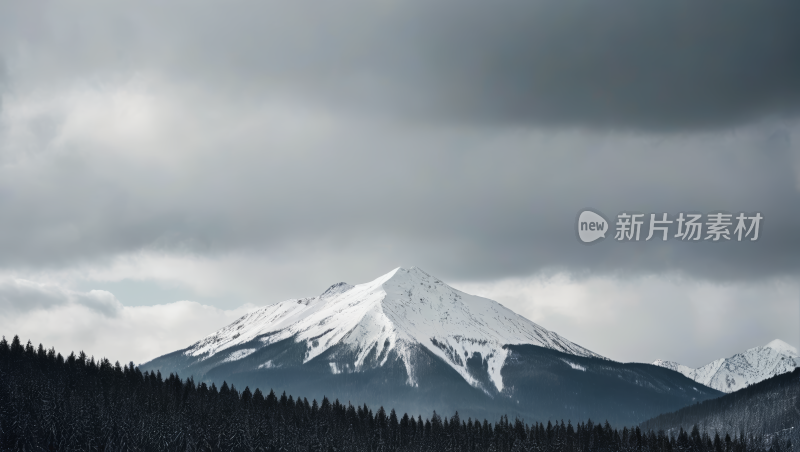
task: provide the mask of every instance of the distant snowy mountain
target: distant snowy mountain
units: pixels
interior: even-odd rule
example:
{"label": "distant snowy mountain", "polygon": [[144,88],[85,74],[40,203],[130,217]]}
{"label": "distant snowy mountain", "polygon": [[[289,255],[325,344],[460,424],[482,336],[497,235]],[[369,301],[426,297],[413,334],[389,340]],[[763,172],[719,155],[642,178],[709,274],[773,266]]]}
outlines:
{"label": "distant snowy mountain", "polygon": [[315,397],[328,396],[361,403],[391,406],[414,414],[458,410],[461,415],[493,416],[516,413],[521,417],[552,415],[573,419],[595,417],[628,424],[720,394],[669,371],[651,365],[615,363],[528,320],[492,300],[463,293],[418,268],[398,268],[370,282],[354,286],[344,283],[334,284],[319,296],[284,301],[252,312],[185,349],[165,355],[141,366],[143,370],[160,370],[219,384],[223,381]]}
{"label": "distant snowy mountain", "polygon": [[796,367],[800,366],[800,356],[795,348],[780,340],[776,339],[765,346],[752,348],[746,351],[724,359],[718,359],[706,365],[696,369],[670,361],[657,360],[652,364],[674,370],[706,386],[728,393],[733,392],[777,375],[793,371]]}

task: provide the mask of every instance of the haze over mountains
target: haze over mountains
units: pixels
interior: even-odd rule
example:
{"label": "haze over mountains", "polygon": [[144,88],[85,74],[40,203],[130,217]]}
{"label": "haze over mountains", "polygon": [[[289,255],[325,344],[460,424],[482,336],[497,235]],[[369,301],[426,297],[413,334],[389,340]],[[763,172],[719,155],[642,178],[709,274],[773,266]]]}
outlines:
{"label": "haze over mountains", "polygon": [[459,411],[462,416],[516,415],[529,419],[603,419],[628,424],[720,394],[670,370],[646,364],[620,364],[603,357],[552,332],[493,301],[458,291],[418,268],[398,268],[370,282],[354,286],[344,283],[335,284],[319,296],[289,300],[259,309],[185,349],[165,355],[141,366],[150,369],[208,381],[271,389],[320,399],[323,395],[359,403],[392,406],[401,411],[420,413]]}
{"label": "haze over mountains", "polygon": [[795,347],[777,339],[764,346],[755,347],[727,358],[718,359],[704,366],[695,369],[672,361],[657,360],[652,364],[674,370],[704,385],[720,391],[730,393],[775,376],[790,372],[800,365],[800,355]]}

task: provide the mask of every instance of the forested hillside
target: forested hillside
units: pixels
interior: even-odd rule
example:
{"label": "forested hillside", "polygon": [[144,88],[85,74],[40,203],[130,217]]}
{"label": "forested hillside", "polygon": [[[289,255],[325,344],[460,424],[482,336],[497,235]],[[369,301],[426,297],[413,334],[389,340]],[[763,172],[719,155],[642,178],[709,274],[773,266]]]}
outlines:
{"label": "forested hillside", "polygon": [[[638,428],[615,430],[607,423],[557,421],[530,425],[503,417],[496,423],[460,418],[456,412],[450,417],[441,417],[434,412],[430,418],[400,416],[392,410],[332,402],[325,398],[319,403],[302,398],[246,389],[240,391],[223,383],[219,389],[173,375],[164,379],[160,373],[142,372],[131,363],[124,366],[88,357],[82,353],[65,358],[53,349],[36,348],[29,342],[24,347],[16,336],[10,345],[4,338],[0,341],[0,450],[43,450],[242,451],[496,451],[585,452],[640,451],[746,452],[762,450],[760,438],[747,439],[747,435],[723,439],[702,435],[695,429],[691,435],[682,431],[670,437],[661,432],[643,431]],[[782,450],[788,446],[776,444]]]}
{"label": "forested hillside", "polygon": [[726,434],[737,435],[746,433],[765,438],[768,444],[776,438],[782,441],[790,439],[795,444],[800,443],[800,367],[792,372],[776,376],[719,398],[705,401],[667,414],[663,414],[640,424],[643,429],[664,430],[669,433],[699,425],[701,429],[712,435],[718,432],[722,437]]}

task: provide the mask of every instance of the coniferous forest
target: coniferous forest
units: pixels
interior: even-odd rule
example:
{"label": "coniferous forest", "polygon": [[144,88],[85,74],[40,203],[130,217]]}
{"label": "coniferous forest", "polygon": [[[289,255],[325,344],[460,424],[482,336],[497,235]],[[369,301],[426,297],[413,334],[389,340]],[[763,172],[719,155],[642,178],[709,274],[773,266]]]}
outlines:
{"label": "coniferous forest", "polygon": [[768,441],[744,431],[735,436],[710,436],[696,427],[669,435],[662,431],[643,431],[638,427],[615,429],[606,423],[559,421],[529,424],[503,417],[492,424],[486,420],[461,419],[456,412],[450,418],[433,413],[430,418],[400,416],[392,410],[332,402],[326,398],[319,402],[245,388],[241,391],[224,383],[219,388],[172,375],[165,378],[159,372],[142,372],[131,363],[127,365],[87,357],[83,352],[64,357],[53,349],[23,345],[16,336],[9,345],[4,337],[0,343],[0,450],[180,451],[425,451],[650,452],[740,452],[761,451],[786,452],[792,449],[792,442]]}
{"label": "coniferous forest", "polygon": [[665,413],[640,424],[642,428],[672,431],[697,425],[711,434],[718,432],[727,433],[747,432],[764,437],[768,444],[774,440],[783,441],[790,440],[797,445],[800,440],[800,367],[791,372],[781,374],[718,398],[701,402],[670,413]]}

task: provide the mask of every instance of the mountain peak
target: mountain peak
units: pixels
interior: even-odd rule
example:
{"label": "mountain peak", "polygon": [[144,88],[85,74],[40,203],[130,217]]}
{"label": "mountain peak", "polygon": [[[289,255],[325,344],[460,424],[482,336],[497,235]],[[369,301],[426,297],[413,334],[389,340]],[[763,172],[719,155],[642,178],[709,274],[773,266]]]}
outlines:
{"label": "mountain peak", "polygon": [[330,287],[320,295],[320,298],[330,297],[338,294],[343,293],[355,287],[344,282],[340,282],[330,286]]}
{"label": "mountain peak", "polygon": [[797,349],[781,340],[777,339],[762,347],[755,347],[734,355],[728,358],[718,359],[704,366],[695,369],[673,362],[661,360],[657,360],[652,364],[677,371],[702,384],[724,392],[732,392],[774,376],[793,371],[800,364]]}
{"label": "mountain peak", "polygon": [[288,339],[305,345],[303,363],[324,358],[333,347],[347,350],[353,361],[345,364],[353,371],[384,365],[391,356],[403,362],[407,370],[409,386],[416,385],[413,349],[425,348],[456,370],[467,382],[476,387],[482,386],[467,365],[468,360],[478,356],[490,370],[487,378],[500,392],[504,388],[500,371],[507,355],[506,345],[531,344],[579,356],[602,358],[598,355],[536,324],[494,301],[458,291],[417,267],[406,268],[399,267],[370,282],[354,286],[344,283],[334,284],[318,297],[289,300],[258,309],[186,349],[183,354],[205,360],[218,353],[225,353],[231,361],[247,356],[238,349],[252,353],[271,344]]}
{"label": "mountain peak", "polygon": [[379,277],[367,284],[382,284],[388,281],[392,280],[405,281],[430,278],[438,280],[420,268],[415,266],[413,266],[408,268],[398,267]]}
{"label": "mountain peak", "polygon": [[765,347],[793,357],[800,357],[796,348],[785,342],[779,339],[775,339],[766,345]]}

